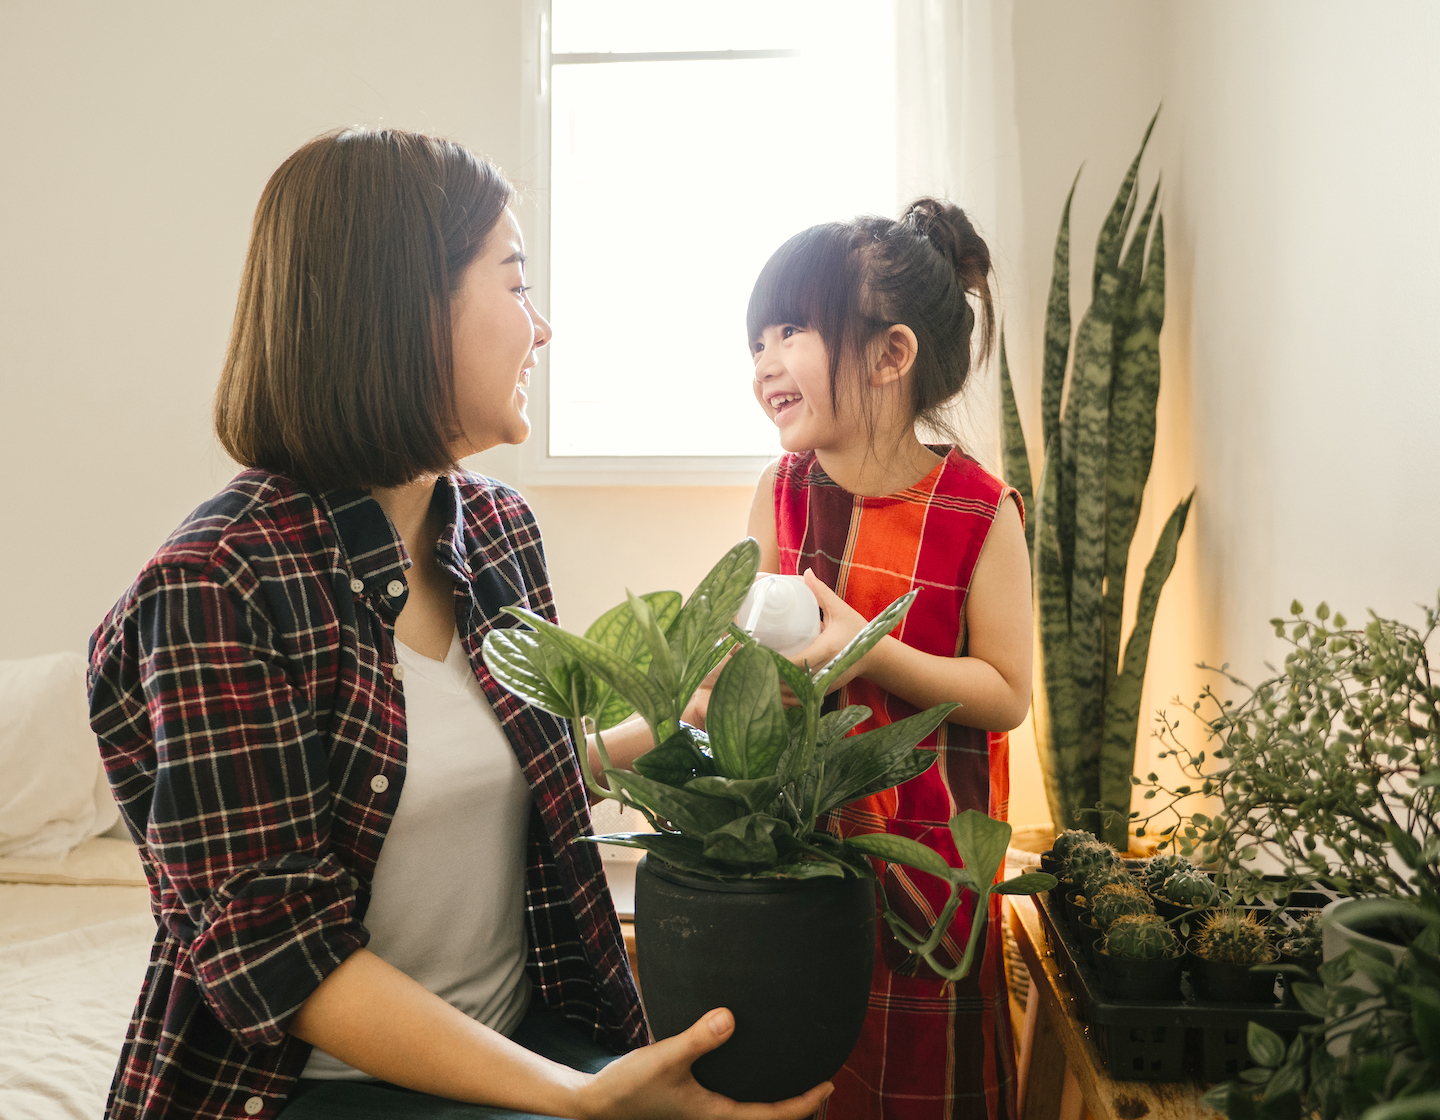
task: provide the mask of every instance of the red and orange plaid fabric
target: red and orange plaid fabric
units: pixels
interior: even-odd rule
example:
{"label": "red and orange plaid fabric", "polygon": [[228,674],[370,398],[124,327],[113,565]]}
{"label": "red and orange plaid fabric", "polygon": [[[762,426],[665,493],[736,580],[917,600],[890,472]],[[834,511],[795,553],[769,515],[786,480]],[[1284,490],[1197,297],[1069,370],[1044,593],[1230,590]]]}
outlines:
{"label": "red and orange plaid fabric", "polygon": [[[781,573],[800,574],[808,568],[867,619],[914,587],[920,594],[895,635],[910,646],[938,656],[959,656],[965,651],[964,609],[970,580],[994,517],[1003,502],[1017,494],[953,448],[933,471],[909,489],[883,497],[860,497],[841,488],[824,473],[813,453],[782,456],[776,473],[775,509]],[[1000,931],[1000,898],[994,897],[979,964],[962,982],[947,984],[897,944],[882,921],[877,923],[877,957],[867,1018],[858,1046],[834,1081],[836,1090],[820,1114],[825,1120],[1002,1120],[1015,1114],[1014,1056]],[[916,779],[838,810],[829,825],[842,836],[881,832],[910,837],[935,849],[956,867],[961,864],[946,822],[957,813],[973,807],[1003,821],[1008,815],[1008,736],[946,722],[921,745],[940,751],[940,763]],[[948,896],[948,888],[930,876],[886,864],[885,889],[891,906],[914,926],[929,927]],[[856,678],[837,694],[838,704],[865,704],[873,713],[856,733],[908,717],[918,709],[863,678]],[[960,958],[973,920],[973,901],[963,904],[942,947],[953,963]]]}

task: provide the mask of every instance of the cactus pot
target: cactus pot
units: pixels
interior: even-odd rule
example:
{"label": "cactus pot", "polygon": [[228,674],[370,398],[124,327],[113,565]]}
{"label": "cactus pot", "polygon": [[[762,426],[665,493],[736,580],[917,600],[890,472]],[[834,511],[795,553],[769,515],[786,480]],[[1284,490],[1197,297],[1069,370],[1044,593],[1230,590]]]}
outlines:
{"label": "cactus pot", "polygon": [[1083,897],[1083,892],[1077,887],[1069,890],[1064,897],[1064,909],[1066,920],[1073,935],[1079,937],[1079,917],[1081,912],[1088,912],[1088,907],[1082,906],[1078,900]]}
{"label": "cactus pot", "polygon": [[[1150,897],[1155,906],[1157,913],[1170,923],[1193,910],[1193,907],[1176,904],[1163,896],[1151,892]],[[1203,921],[1210,912],[1209,908],[1191,912],[1188,920],[1193,924],[1197,924]]]}
{"label": "cactus pot", "polygon": [[1053,851],[1040,852],[1040,866],[1042,871],[1050,874],[1059,877],[1061,869],[1061,865],[1059,860],[1055,858]]}
{"label": "cactus pot", "polygon": [[1153,959],[1132,959],[1111,957],[1096,944],[1094,956],[1102,988],[1107,996],[1117,999],[1146,1000],[1174,1000],[1180,998],[1180,975],[1185,956],[1183,950],[1178,950],[1172,957]]}
{"label": "cactus pot", "polygon": [[647,855],[637,864],[635,921],[640,986],[652,1035],[658,1040],[680,1033],[713,1008],[729,1007],[737,1024],[731,1039],[693,1063],[693,1074],[704,1087],[741,1101],[774,1101],[797,1095],[835,1075],[855,1046],[867,1008],[876,941],[876,886],[866,878],[829,878],[717,882],[688,874]]}
{"label": "cactus pot", "polygon": [[1081,909],[1077,923],[1079,939],[1084,951],[1093,964],[1096,960],[1096,945],[1103,932],[1089,909]]}
{"label": "cactus pot", "polygon": [[[1273,1004],[1275,1000],[1274,988],[1275,972],[1251,972],[1251,965],[1209,960],[1199,954],[1193,938],[1188,943],[1192,988],[1199,999],[1220,1002]],[[1269,964],[1278,964],[1278,954],[1273,951]]]}
{"label": "cactus pot", "polygon": [[[1314,972],[1322,962],[1322,958],[1318,957],[1301,958],[1281,951],[1278,963],[1298,966]],[[1289,1008],[1295,1008],[1299,1006],[1293,992],[1293,985],[1299,978],[1289,973],[1282,973],[1281,977],[1283,988],[1283,1005]]]}

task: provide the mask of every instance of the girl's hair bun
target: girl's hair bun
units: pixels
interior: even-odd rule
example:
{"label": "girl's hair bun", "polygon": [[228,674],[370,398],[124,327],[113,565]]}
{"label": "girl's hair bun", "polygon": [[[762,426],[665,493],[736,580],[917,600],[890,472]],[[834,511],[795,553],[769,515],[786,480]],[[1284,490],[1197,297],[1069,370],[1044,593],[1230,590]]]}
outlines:
{"label": "girl's hair bun", "polygon": [[990,352],[993,330],[993,307],[989,281],[991,258],[988,247],[962,209],[948,201],[931,197],[921,197],[912,202],[901,215],[900,224],[926,239],[949,263],[955,273],[963,291],[978,298],[983,309],[979,351],[982,356]]}

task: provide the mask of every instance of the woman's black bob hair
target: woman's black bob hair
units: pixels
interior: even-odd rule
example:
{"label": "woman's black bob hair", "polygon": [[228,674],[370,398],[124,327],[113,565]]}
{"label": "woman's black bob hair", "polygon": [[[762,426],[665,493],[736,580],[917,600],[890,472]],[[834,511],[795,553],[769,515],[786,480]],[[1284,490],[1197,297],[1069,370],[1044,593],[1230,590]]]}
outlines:
{"label": "woman's black bob hair", "polygon": [[[898,220],[872,216],[814,226],[790,238],[770,257],[754,285],[747,313],[747,339],[752,349],[766,327],[788,323],[818,332],[828,348],[831,403],[835,404],[844,365],[858,373],[869,346],[886,327],[902,323],[915,333],[919,350],[909,377],[912,418],[949,435],[942,408],[964,388],[974,361],[983,361],[992,347],[994,322],[990,251],[960,207],[939,199],[921,198],[910,204]],[[978,347],[972,346],[978,306],[981,327]]]}

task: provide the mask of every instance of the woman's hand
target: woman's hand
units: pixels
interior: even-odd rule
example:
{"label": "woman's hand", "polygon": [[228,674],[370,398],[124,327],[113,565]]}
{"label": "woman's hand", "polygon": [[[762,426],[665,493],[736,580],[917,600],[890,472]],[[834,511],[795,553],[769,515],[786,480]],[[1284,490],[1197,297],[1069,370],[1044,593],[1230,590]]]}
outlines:
{"label": "woman's hand", "polygon": [[[822,631],[814,642],[791,660],[803,667],[808,662],[811,672],[816,672],[835,657],[867,624],[868,620],[838,596],[814,574],[813,570],[807,569],[804,574],[805,582],[817,599],[822,612]],[[873,649],[831,684],[829,691],[833,691],[857,676],[866,675],[866,668],[876,654]]]}
{"label": "woman's hand", "polygon": [[700,1086],[689,1069],[694,1061],[727,1040],[734,1031],[734,1016],[724,1008],[709,1012],[683,1033],[627,1054],[610,1064],[579,1090],[580,1115],[590,1120],[669,1120],[680,1117],[697,1120],[800,1120],[813,1114],[834,1089],[828,1081],[800,1096],[774,1104],[738,1103]]}

